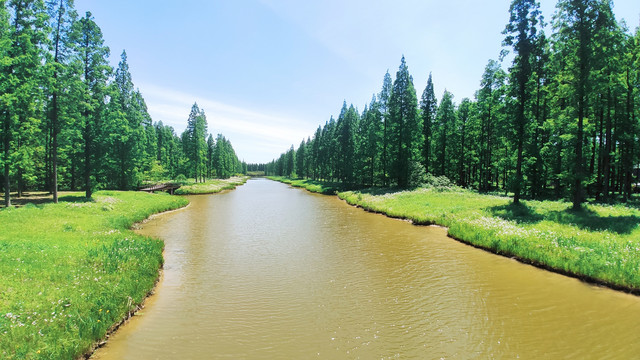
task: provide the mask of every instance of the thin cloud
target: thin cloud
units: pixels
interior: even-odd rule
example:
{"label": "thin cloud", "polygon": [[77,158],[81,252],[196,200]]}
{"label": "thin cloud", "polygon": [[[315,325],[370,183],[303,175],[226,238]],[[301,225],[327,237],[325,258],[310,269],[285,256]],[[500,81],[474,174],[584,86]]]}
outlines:
{"label": "thin cloud", "polygon": [[195,101],[206,114],[210,133],[215,134],[221,133],[231,141],[239,157],[250,162],[266,162],[276,157],[291,146],[292,142],[298,142],[312,133],[314,129],[307,129],[308,125],[294,119],[274,114],[268,114],[227,104],[217,101],[200,97],[187,93],[173,90],[154,85],[146,84],[141,89],[151,115],[154,121],[162,121],[164,125],[172,126],[178,135],[186,128],[187,120],[191,107]]}

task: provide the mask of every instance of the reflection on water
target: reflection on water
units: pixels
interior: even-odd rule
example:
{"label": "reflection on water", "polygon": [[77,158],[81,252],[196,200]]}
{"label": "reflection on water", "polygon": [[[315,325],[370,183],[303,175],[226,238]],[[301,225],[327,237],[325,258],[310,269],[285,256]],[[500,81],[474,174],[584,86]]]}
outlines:
{"label": "reflection on water", "polygon": [[288,359],[456,358],[632,358],[640,355],[640,298],[591,286],[467,246],[446,237],[446,230],[434,227],[419,227],[351,207],[336,198],[313,194],[261,178],[220,196],[191,196],[191,206],[184,210],[163,215],[147,223],[141,232],[166,240],[164,277],[141,315],[122,328],[94,355],[94,359],[177,359],[238,358]]}

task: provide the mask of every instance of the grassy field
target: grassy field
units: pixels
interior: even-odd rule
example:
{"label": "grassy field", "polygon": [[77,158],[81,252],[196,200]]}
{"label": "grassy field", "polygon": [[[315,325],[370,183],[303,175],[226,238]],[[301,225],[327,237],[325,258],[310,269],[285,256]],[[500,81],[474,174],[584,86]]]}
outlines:
{"label": "grassy field", "polygon": [[244,184],[250,178],[247,176],[237,176],[226,179],[212,179],[202,183],[196,183],[193,181],[183,185],[174,192],[178,195],[212,194],[226,190],[230,190],[234,189],[238,186]]}
{"label": "grassy field", "polygon": [[138,235],[129,230],[132,225],[156,213],[185,206],[189,201],[181,197],[133,192],[99,191],[92,201],[86,201],[81,193],[64,196],[59,204],[26,205],[22,208],[0,209],[0,359],[73,359],[87,352],[96,342],[103,338],[110,328],[128,316],[153,288],[162,262],[163,242]]}
{"label": "grassy field", "polygon": [[[511,205],[511,198],[481,194],[455,188],[435,188],[431,187],[405,191],[385,189],[374,189],[339,192],[338,196],[350,204],[393,217],[410,220],[415,224],[435,224],[447,227],[451,237],[487,250],[555,271],[619,289],[640,293],[640,210],[622,205],[604,205],[586,204],[583,211],[571,211],[571,203],[558,201],[525,201],[519,206]],[[313,191],[318,190],[319,183],[296,180],[292,184]]]}

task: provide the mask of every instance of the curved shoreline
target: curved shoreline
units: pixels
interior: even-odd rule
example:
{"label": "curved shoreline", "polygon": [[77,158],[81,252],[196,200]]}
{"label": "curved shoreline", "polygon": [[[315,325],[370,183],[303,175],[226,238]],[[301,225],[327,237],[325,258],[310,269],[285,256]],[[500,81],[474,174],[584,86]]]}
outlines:
{"label": "curved shoreline", "polygon": [[[150,297],[154,295],[156,290],[164,275],[164,265],[165,251],[163,246],[162,256],[163,260],[162,266],[158,270],[158,275],[153,286],[143,298],[141,302],[135,306],[135,308],[127,313],[125,317],[111,326],[103,338],[94,342],[93,346],[77,359],[90,359],[97,350],[105,346],[111,336],[115,333],[140,311],[145,308],[145,305]],[[152,214],[147,218],[135,223],[131,226],[130,230],[135,231],[140,229],[143,225],[156,218],[167,214],[185,210],[192,204],[188,203],[185,206]],[[235,190],[239,186],[244,185],[248,180],[248,176],[241,184],[236,184],[231,188],[225,188],[215,192],[207,193],[181,194],[177,196],[215,195],[228,192]]]}
{"label": "curved shoreline", "polygon": [[[140,303],[135,305],[135,308],[131,310],[120,320],[112,325],[107,331],[104,337],[95,341],[94,344],[83,354],[76,359],[90,359],[96,351],[106,345],[111,335],[112,335],[121,327],[128,323],[131,318],[135,316],[140,310],[144,309],[146,303],[151,296],[155,295],[155,291],[163,276],[164,262],[164,246],[162,253],[163,257],[163,262],[158,270],[158,275],[152,287],[145,295]],[[134,231],[139,230],[142,225],[160,216],[175,212],[181,211],[186,209],[191,205],[188,202],[185,206],[152,214],[148,217],[140,221],[133,224],[129,230]]]}
{"label": "curved shoreline", "polygon": [[420,223],[406,217],[393,216],[383,212],[370,209],[358,204],[353,204],[337,195],[337,198],[349,205],[363,210],[370,213],[382,215],[389,218],[408,222],[415,226],[430,226],[439,227],[447,230],[447,237],[448,237],[461,243],[492,254],[497,255],[515,260],[525,265],[529,265],[541,269],[576,279],[592,285],[602,286],[616,291],[620,291],[631,295],[640,296],[640,289],[636,289],[606,282],[599,279],[552,267],[543,263],[537,262],[514,254],[506,253],[465,240],[454,236],[449,233],[449,228],[445,226],[434,223]]}
{"label": "curved shoreline", "polygon": [[451,234],[448,227],[432,221],[417,221],[407,216],[402,216],[392,215],[382,210],[373,209],[363,204],[355,202],[350,202],[347,198],[340,195],[344,192],[337,191],[332,194],[322,191],[315,191],[302,185],[289,183],[289,182],[271,178],[271,180],[278,181],[288,185],[294,188],[301,188],[309,192],[318,193],[325,195],[334,195],[339,199],[350,205],[371,213],[383,215],[389,218],[397,219],[409,222],[414,225],[419,226],[438,226],[447,229],[447,236],[456,241],[493,254],[513,259],[523,264],[533,266],[537,268],[580,280],[588,284],[605,287],[609,289],[626,293],[631,295],[640,296],[640,288],[636,288],[619,284],[568,270],[562,269],[503,250],[481,245],[461,238]]}

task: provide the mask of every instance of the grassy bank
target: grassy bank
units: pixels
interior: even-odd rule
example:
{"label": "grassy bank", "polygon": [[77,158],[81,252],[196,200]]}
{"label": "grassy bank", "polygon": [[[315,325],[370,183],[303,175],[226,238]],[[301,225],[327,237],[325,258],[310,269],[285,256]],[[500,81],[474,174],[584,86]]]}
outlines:
{"label": "grassy bank", "polygon": [[228,179],[212,179],[202,183],[188,182],[175,191],[175,194],[180,195],[211,194],[216,193],[226,190],[230,190],[234,189],[238,186],[244,184],[250,178],[247,176],[239,176],[235,177],[232,177]]}
{"label": "grassy bank", "polygon": [[[589,204],[581,211],[571,211],[571,203],[556,201],[525,201],[519,206],[512,205],[510,198],[480,194],[459,189],[422,188],[410,191],[379,189],[339,192],[338,196],[350,204],[393,217],[410,220],[416,224],[435,224],[447,227],[449,235],[466,243],[548,269],[615,288],[640,293],[640,210],[622,205],[612,206]],[[317,187],[317,183],[297,180],[296,185],[312,191]]]}
{"label": "grassy bank", "polygon": [[288,184],[295,187],[303,188],[312,192],[324,194],[329,195],[334,195],[345,189],[340,183],[327,182],[304,179],[291,179],[286,177],[272,176],[268,176],[267,178],[272,180],[277,181]]}
{"label": "grassy bank", "polygon": [[0,359],[74,359],[86,352],[116,324],[132,312],[154,286],[162,260],[163,245],[161,241],[140,236],[129,230],[132,225],[156,213],[185,206],[188,201],[184,198],[166,195],[131,192],[102,191],[95,194],[93,201],[87,201],[79,194],[62,197],[60,204],[31,205],[0,210]]}

